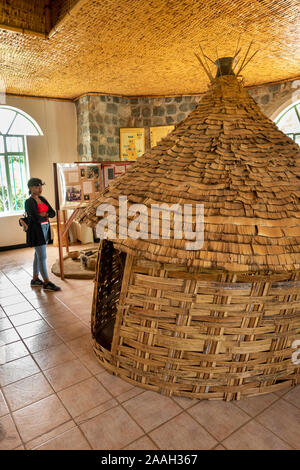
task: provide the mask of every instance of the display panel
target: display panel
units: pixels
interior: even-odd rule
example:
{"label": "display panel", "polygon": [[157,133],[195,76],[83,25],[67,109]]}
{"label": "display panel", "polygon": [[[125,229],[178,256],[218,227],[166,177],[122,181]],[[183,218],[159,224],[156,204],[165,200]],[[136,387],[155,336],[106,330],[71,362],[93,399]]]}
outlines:
{"label": "display panel", "polygon": [[58,179],[59,201],[61,209],[66,209],[75,208],[86,204],[98,196],[103,187],[101,167],[101,163],[90,163],[77,163],[71,164],[57,163]]}
{"label": "display panel", "polygon": [[150,127],[150,142],[151,148],[155,146],[159,143],[161,139],[167,136],[175,127],[174,125],[170,125],[168,126],[164,126]]}
{"label": "display panel", "polygon": [[105,189],[110,183],[110,182],[120,175],[124,173],[129,166],[135,162],[131,162],[127,161],[129,162],[110,162],[102,163],[102,179],[104,187]]}
{"label": "display panel", "polygon": [[142,155],[144,154],[145,150],[145,133],[144,128],[120,128],[120,161],[134,161]]}

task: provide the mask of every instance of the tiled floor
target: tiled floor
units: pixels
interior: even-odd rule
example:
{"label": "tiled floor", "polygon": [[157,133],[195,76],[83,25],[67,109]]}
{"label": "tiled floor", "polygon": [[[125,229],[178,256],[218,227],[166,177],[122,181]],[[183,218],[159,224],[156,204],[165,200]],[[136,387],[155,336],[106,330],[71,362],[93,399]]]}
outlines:
{"label": "tiled floor", "polygon": [[[32,256],[32,248],[0,252],[0,357],[1,363],[5,352],[5,363],[0,366],[0,449],[143,449],[147,450],[154,449],[300,449],[300,387],[285,391],[228,403],[221,401],[200,401],[181,398],[168,398],[156,393],[132,386],[105,371],[95,358],[91,350],[89,325],[93,286],[93,281],[69,280],[63,282],[52,275],[53,281],[62,286],[62,291],[58,293],[48,293],[30,287]],[[57,248],[48,246],[48,266],[51,266],[57,256]]]}

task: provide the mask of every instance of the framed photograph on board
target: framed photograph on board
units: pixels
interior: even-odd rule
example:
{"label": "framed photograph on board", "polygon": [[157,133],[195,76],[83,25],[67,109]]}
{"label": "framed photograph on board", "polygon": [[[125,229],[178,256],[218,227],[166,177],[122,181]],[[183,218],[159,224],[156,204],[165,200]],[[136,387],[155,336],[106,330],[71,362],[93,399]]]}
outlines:
{"label": "framed photograph on board", "polygon": [[58,188],[59,204],[61,209],[72,209],[87,204],[97,196],[103,187],[101,169],[101,163],[96,163],[88,162],[86,163],[79,163],[69,164],[57,163],[57,176]]}
{"label": "framed photograph on board", "polygon": [[168,126],[164,126],[150,127],[150,142],[151,148],[155,146],[159,143],[161,139],[167,136],[175,127],[174,125],[170,125]]}
{"label": "framed photograph on board", "polygon": [[125,161],[133,161],[140,157],[145,151],[145,133],[144,128],[120,128],[120,160]]}
{"label": "framed photograph on board", "polygon": [[112,181],[117,177],[122,174],[125,173],[126,169],[134,162],[128,162],[118,162],[114,161],[116,162],[108,162],[102,163],[103,181],[104,188],[106,188],[110,183]]}

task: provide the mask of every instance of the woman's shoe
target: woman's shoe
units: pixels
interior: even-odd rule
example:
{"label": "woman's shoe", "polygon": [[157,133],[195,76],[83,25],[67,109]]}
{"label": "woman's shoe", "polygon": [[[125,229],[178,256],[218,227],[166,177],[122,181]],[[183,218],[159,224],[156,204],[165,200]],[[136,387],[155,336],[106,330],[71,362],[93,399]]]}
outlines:
{"label": "woman's shoe", "polygon": [[60,291],[61,289],[61,288],[57,286],[53,283],[49,281],[48,283],[44,283],[43,288],[44,290],[51,291]]}
{"label": "woman's shoe", "polygon": [[31,287],[39,287],[43,286],[44,283],[39,279],[32,279],[31,282]]}

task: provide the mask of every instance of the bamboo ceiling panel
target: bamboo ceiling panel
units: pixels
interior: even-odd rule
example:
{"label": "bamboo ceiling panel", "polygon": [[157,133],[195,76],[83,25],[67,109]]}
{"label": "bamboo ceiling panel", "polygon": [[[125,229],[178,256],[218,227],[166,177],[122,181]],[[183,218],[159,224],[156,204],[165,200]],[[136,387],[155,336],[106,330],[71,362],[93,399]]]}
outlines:
{"label": "bamboo ceiling panel", "polygon": [[2,0],[0,3],[0,24],[9,26],[12,28],[19,28],[44,34],[45,32],[45,12],[44,8],[45,4],[45,0],[13,0],[15,1],[7,0]]}
{"label": "bamboo ceiling panel", "polygon": [[[246,2],[242,0],[207,0],[203,3],[196,0],[154,0],[147,2],[140,0],[81,0],[68,2],[52,2],[52,30],[48,39],[1,29],[0,36],[1,77],[5,84],[7,93],[72,99],[89,92],[116,94],[131,96],[147,95],[198,94],[206,91],[208,83],[207,77],[199,67],[193,52],[198,52],[200,41],[207,55],[214,60],[218,57],[234,54],[239,36],[243,55],[252,39],[255,49],[261,50],[247,68],[245,85],[251,86],[299,77],[299,42],[300,4],[298,0],[255,0]],[[35,5],[39,14],[38,5],[45,2],[24,2],[20,0],[15,4],[29,3]],[[6,23],[13,12],[8,10]],[[211,63],[212,74],[216,69]]]}

